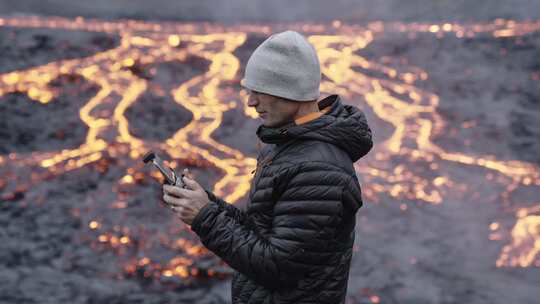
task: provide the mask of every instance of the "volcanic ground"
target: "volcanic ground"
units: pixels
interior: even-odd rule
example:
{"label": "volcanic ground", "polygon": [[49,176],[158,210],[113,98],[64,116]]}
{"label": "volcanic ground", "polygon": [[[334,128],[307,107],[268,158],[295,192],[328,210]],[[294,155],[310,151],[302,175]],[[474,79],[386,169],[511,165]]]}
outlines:
{"label": "volcanic ground", "polygon": [[[229,183],[216,192],[233,199],[238,208],[246,208],[248,179],[235,182],[226,170],[251,171],[258,149],[255,132],[261,121],[249,114],[239,82],[249,55],[266,37],[264,30],[244,27],[244,41],[226,36],[217,42],[184,38],[182,33],[166,35],[170,48],[146,61],[130,60],[131,56],[144,54],[156,40],[151,31],[69,29],[50,26],[6,24],[4,19],[0,27],[0,276],[0,303],[230,303],[230,267],[202,247],[195,234],[161,204],[160,178],[140,161],[142,147],[154,149],[178,168],[189,167],[202,186],[212,189],[222,179]],[[499,36],[490,28],[473,35],[460,35],[448,25],[426,25],[429,30],[420,30],[413,25],[401,31],[367,27],[353,35],[337,23],[327,25],[329,38],[318,37],[324,33],[306,33],[321,53],[325,94],[341,93],[345,103],[355,104],[366,113],[375,145],[370,153],[355,164],[363,192],[364,205],[357,214],[355,249],[349,277],[347,303],[534,303],[540,296],[540,182],[540,27],[504,23]],[[230,61],[221,73],[208,77],[214,58]],[[197,119],[205,129],[190,129],[185,137],[176,134]],[[220,122],[208,139],[200,134],[216,120]],[[46,81],[27,71],[45,66]],[[99,83],[98,69],[111,68],[105,74],[111,80]],[[212,28],[201,30],[200,37],[212,35]],[[109,52],[127,56],[102,59]],[[86,115],[83,110],[93,99],[95,103]],[[218,86],[201,89],[218,78]],[[111,85],[109,93],[100,95],[109,81]],[[232,160],[224,165],[219,158]],[[122,50],[122,40],[130,46]],[[115,71],[115,61],[122,62]]]}

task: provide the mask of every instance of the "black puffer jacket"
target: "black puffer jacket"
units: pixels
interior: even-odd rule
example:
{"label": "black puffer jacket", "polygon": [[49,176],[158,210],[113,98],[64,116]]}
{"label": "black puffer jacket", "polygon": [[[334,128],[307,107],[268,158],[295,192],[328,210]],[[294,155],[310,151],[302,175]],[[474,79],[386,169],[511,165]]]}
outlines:
{"label": "black puffer jacket", "polygon": [[231,290],[233,303],[333,303],[344,303],[354,239],[355,213],[362,205],[361,191],[353,164],[372,149],[372,135],[363,112],[356,107],[342,103],[338,95],[331,95],[319,102],[319,107],[327,113],[314,120],[298,125],[293,122],[280,128],[258,127],[257,136],[267,144],[259,154],[257,168],[252,183],[247,207],[245,211],[227,203],[207,190],[212,203],[205,206],[193,221],[191,228],[200,238],[202,243],[234,269]]}

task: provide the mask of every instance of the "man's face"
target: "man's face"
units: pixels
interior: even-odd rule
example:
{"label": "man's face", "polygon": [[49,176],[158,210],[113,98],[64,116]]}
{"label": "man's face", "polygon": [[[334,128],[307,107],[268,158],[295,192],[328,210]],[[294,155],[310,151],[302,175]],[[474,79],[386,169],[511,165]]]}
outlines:
{"label": "man's face", "polygon": [[256,111],[263,114],[259,114],[263,121],[263,125],[270,127],[278,127],[293,121],[296,114],[300,106],[298,102],[291,101],[275,96],[255,91],[247,90],[249,95],[248,106],[254,107]]}

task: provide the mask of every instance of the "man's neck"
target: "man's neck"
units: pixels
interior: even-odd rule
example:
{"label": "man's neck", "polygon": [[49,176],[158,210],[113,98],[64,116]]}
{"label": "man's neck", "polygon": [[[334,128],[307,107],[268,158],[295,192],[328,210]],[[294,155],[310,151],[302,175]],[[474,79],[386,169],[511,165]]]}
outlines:
{"label": "man's neck", "polygon": [[318,103],[317,101],[314,101],[312,102],[301,104],[294,118],[295,119],[297,119],[310,113],[316,112],[320,112],[319,108]]}

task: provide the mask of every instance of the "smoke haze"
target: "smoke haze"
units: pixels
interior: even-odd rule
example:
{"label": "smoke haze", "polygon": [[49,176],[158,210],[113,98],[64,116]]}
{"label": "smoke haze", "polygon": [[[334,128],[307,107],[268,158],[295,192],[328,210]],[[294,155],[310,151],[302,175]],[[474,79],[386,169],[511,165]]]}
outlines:
{"label": "smoke haze", "polygon": [[523,20],[540,18],[540,1],[528,0],[484,0],[476,1],[454,0],[364,0],[298,0],[294,1],[282,0],[265,1],[261,0],[230,0],[226,1],[212,0],[183,1],[163,0],[96,0],[90,1],[58,0],[43,1],[31,0],[2,0],[0,4],[0,15],[31,14],[73,17],[78,16],[113,19],[122,18],[155,20],[237,22],[253,22],[322,21],[340,20],[357,23],[373,21],[402,21],[406,22],[417,21],[481,21],[499,18]]}

